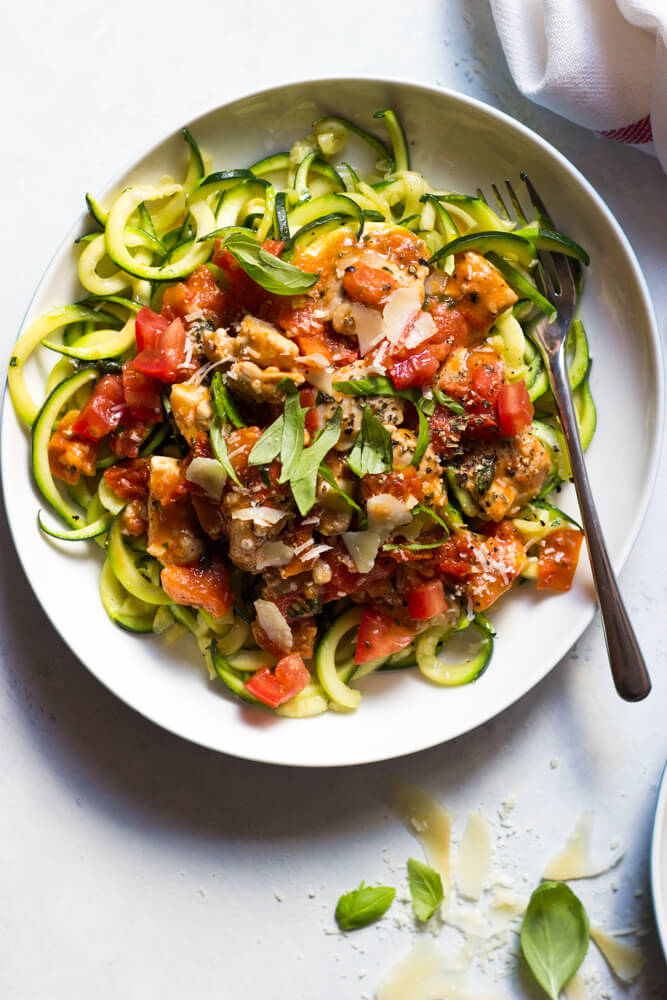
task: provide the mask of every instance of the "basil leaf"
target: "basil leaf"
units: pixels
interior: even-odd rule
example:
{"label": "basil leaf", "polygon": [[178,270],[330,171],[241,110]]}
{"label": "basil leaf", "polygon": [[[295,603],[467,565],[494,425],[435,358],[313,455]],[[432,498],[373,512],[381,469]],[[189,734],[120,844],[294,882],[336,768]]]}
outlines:
{"label": "basil leaf", "polygon": [[441,877],[435,870],[426,864],[413,858],[409,858],[407,864],[409,886],[412,898],[413,909],[417,919],[423,922],[427,921],[442,903],[444,899],[444,892]]}
{"label": "basil leaf", "polygon": [[305,273],[295,266],[275,256],[262,248],[258,240],[248,233],[233,231],[221,238],[220,247],[226,248],[249,277],[262,287],[273,294],[280,295],[303,294],[313,287],[319,278],[319,274]]}
{"label": "basil leaf", "polygon": [[280,449],[281,471],[278,481],[279,485],[288,482],[295,473],[303,450],[305,431],[305,415],[308,408],[301,408],[298,393],[294,392],[288,396],[285,404],[283,418],[283,426]]}
{"label": "basil leaf", "polygon": [[477,488],[480,495],[486,494],[494,481],[496,464],[492,457],[483,462],[477,473]]}
{"label": "basil leaf", "polygon": [[217,414],[213,417],[209,431],[211,444],[215,457],[225,470],[227,474],[237,485],[241,486],[239,479],[229,458],[225,439],[222,430],[222,426],[220,418]]}
{"label": "basil leaf", "polygon": [[227,421],[237,428],[245,427],[245,425],[228,390],[224,384],[220,372],[216,372],[213,377],[210,388],[213,407],[215,411],[222,421]]}
{"label": "basil leaf", "polygon": [[439,389],[433,388],[433,395],[438,404],[449,409],[454,413],[460,415],[465,415],[465,408],[460,403],[456,401]]}
{"label": "basil leaf", "polygon": [[367,887],[362,881],[359,888],[341,896],[337,904],[335,912],[335,918],[341,930],[354,930],[365,926],[376,921],[382,917],[393,901],[395,896],[395,889],[387,886]]}
{"label": "basil leaf", "polygon": [[431,417],[435,411],[436,400],[432,397],[422,396],[417,404],[421,411]]}
{"label": "basil leaf", "polygon": [[322,463],[319,468],[319,474],[337,494],[341,496],[349,506],[359,513],[360,517],[360,525],[362,528],[366,521],[366,515],[362,508],[337,482],[333,474],[328,466]]}
{"label": "basil leaf", "polygon": [[322,461],[338,441],[340,435],[341,417],[341,410],[339,406],[332,420],[317,434],[312,443],[307,449],[303,449],[290,482],[293,495],[298,508],[303,517],[316,502],[317,476]]}
{"label": "basil leaf", "polygon": [[266,464],[274,460],[280,453],[284,422],[283,415],[280,415],[263,433],[250,451],[248,458],[248,464],[253,466]]}
{"label": "basil leaf", "polygon": [[382,546],[383,551],[390,551],[403,549],[410,551],[417,551],[435,548],[442,546],[447,539],[448,535],[447,535],[442,538],[432,542],[416,543],[404,543],[400,544],[396,543],[388,543]]}
{"label": "basil leaf", "polygon": [[418,436],[415,451],[411,462],[411,466],[418,467],[430,442],[430,433],[428,420],[420,405],[416,403],[415,407],[417,411],[418,419]]}
{"label": "basil leaf", "polygon": [[391,436],[369,407],[365,406],[363,412],[361,428],[354,445],[348,456],[348,465],[357,476],[361,477],[371,474],[377,474],[391,471],[393,467],[393,450]]}
{"label": "basil leaf", "polygon": [[411,512],[413,516],[420,513],[428,515],[440,525],[446,532],[449,536],[449,527],[444,519],[440,517],[437,513],[427,506],[423,504],[418,504],[412,508]]}
{"label": "basil leaf", "polygon": [[358,379],[346,381],[333,382],[333,388],[347,395],[355,396],[384,395],[397,396],[409,399],[414,402],[421,396],[419,390],[412,388],[400,390],[396,389],[391,379],[386,376],[372,375]]}
{"label": "basil leaf", "polygon": [[520,937],[523,954],[537,981],[552,1000],[557,1000],[563,986],[579,968],[587,952],[589,943],[589,920],[581,902],[568,886],[561,882],[546,881],[533,892],[523,918]]}

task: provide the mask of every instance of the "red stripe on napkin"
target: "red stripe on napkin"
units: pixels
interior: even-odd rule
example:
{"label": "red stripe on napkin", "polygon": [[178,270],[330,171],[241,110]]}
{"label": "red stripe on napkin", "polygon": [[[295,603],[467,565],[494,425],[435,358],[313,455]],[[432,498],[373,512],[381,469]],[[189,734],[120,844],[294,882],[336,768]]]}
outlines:
{"label": "red stripe on napkin", "polygon": [[650,115],[647,116],[636,122],[623,127],[610,130],[602,131],[598,133],[604,136],[624,143],[636,145],[652,142],[653,138]]}

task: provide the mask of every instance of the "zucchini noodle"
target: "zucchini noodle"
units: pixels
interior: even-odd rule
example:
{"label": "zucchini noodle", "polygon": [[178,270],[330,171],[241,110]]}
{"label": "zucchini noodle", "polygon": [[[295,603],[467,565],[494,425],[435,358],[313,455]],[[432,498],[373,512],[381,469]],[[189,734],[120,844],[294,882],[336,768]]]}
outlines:
{"label": "zucchini noodle", "polygon": [[[579,284],[586,253],[568,238],[521,217],[521,228],[477,195],[433,188],[411,163],[405,131],[395,111],[378,110],[373,124],[386,138],[336,115],[313,122],[313,133],[247,167],[216,170],[186,128],[183,132],[187,162],[181,182],[168,177],[119,190],[105,205],[86,194],[91,230],[78,240],[81,301],[55,308],[29,325],[15,344],[7,381],[17,417],[30,433],[34,481],[63,528],[39,511],[39,528],[48,537],[62,542],[93,541],[103,550],[99,596],[109,619],[128,632],[196,641],[213,682],[249,705],[271,704],[251,682],[260,675],[280,686],[284,628],[299,636],[317,628],[300,689],[272,705],[283,718],[306,718],[332,711],[353,712],[363,699],[359,683],[371,674],[416,666],[425,682],[451,688],[481,678],[493,654],[494,633],[471,589],[456,578],[456,565],[433,563],[442,547],[468,536],[477,538],[480,578],[497,569],[493,534],[481,531],[496,470],[494,454],[467,473],[458,455],[441,463],[441,480],[436,490],[394,505],[395,522],[385,528],[352,483],[333,474],[338,461],[360,479],[404,471],[407,465],[377,463],[378,438],[395,457],[396,439],[417,427],[419,440],[408,469],[416,478],[432,473],[434,433],[455,433],[469,417],[467,403],[425,380],[402,383],[382,367],[383,346],[366,375],[350,374],[336,386],[336,371],[345,366],[317,325],[320,300],[308,294],[319,276],[307,269],[330,239],[348,251],[374,241],[395,228],[431,255],[418,265],[440,281],[440,292],[422,296],[417,352],[433,337],[427,298],[446,310],[455,302],[446,294],[463,254],[474,253],[510,294],[472,350],[499,362],[502,384],[524,392],[536,411],[528,430],[549,464],[544,483],[502,521],[525,556],[511,576],[540,581],[540,553],[554,532],[579,531],[579,525],[545,498],[571,475],[565,444],[534,333],[536,323],[556,313],[537,285],[537,250],[557,249],[571,256]],[[283,610],[263,618],[252,600],[268,569],[289,579],[309,541],[286,545],[277,523],[294,515],[260,500],[231,514],[243,531],[266,530],[267,563],[258,570],[233,569],[226,604],[179,601],[163,581],[191,565],[171,558],[168,539],[160,560],[150,552],[151,517],[159,524],[163,500],[144,496],[137,474],[186,459],[195,497],[220,505],[223,491],[259,466],[262,485],[276,488],[272,462],[281,461],[278,488],[292,491],[300,513],[311,510],[320,484],[328,484],[332,513],[357,530],[322,532],[312,579],[333,594],[319,600],[287,587]],[[258,386],[272,371],[286,401],[297,386],[303,395],[282,409],[259,398],[251,404],[218,374],[222,363],[205,352],[211,339],[230,338],[198,305],[178,311],[183,278],[211,281],[224,299],[236,274],[250,286],[272,262],[283,299],[293,311],[312,309],[287,351],[298,371],[264,365],[256,343],[240,357]],[[447,579],[447,611],[416,611],[407,629],[403,593],[369,633],[368,594],[373,568],[396,553],[395,579],[417,579],[436,590],[440,573]],[[105,377],[125,394],[115,406],[130,407],[128,392],[152,383],[152,407],[136,402],[129,425],[82,439],[72,428]],[[567,340],[567,363],[582,443],[587,448],[595,432],[596,412],[589,384],[591,361],[586,330],[576,317]],[[189,345],[183,374],[138,376],[130,363],[176,323],[184,324]],[[371,323],[367,347],[377,348],[373,330],[382,322],[389,343],[386,294],[409,297],[409,283],[384,266],[386,288],[364,288],[352,308],[355,323]],[[26,380],[26,367],[40,346],[60,355],[45,379],[41,404],[34,401]],[[200,392],[188,431],[174,407],[172,387]],[[344,449],[317,452],[317,441],[340,425],[359,436]],[[361,583],[335,592],[330,557],[344,552],[342,580],[355,569]],[[266,429],[244,452],[247,468],[233,464],[246,428],[246,416]],[[216,543],[197,565],[217,573],[222,531],[214,521],[210,536]],[[194,452],[199,425],[213,405],[211,447]],[[146,332],[137,313],[149,305],[156,327]],[[63,466],[53,465],[51,450],[60,433]],[[71,440],[83,449],[68,467]],[[266,461],[253,462],[254,448],[265,447]],[[355,263],[345,267],[342,286],[356,272]],[[358,170],[357,157],[371,160],[371,170]],[[113,485],[127,471],[126,494]],[[307,420],[325,414],[317,432]],[[403,406],[410,415],[407,429],[400,425]],[[413,303],[401,322],[415,321]],[[284,324],[270,332],[284,342]],[[236,451],[226,443],[236,433]],[[124,441],[134,428],[138,440]]]}

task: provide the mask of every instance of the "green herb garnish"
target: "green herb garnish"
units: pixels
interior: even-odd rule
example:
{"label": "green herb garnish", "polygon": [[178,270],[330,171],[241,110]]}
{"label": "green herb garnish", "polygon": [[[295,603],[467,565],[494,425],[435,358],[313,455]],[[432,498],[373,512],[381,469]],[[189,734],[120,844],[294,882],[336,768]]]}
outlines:
{"label": "green herb garnish", "polygon": [[340,406],[336,411],[331,421],[322,429],[318,433],[309,447],[303,450],[290,481],[292,492],[299,511],[303,517],[308,512],[316,502],[317,477],[322,461],[339,440],[342,412]]}
{"label": "green herb garnish", "polygon": [[578,969],[587,953],[589,942],[589,921],[582,903],[566,884],[560,882],[546,881],[533,892],[523,918],[520,938],[522,951],[530,968],[538,982],[552,1000],[558,1000],[562,988]]}
{"label": "green herb garnish", "polygon": [[215,457],[225,470],[227,474],[237,485],[241,486],[240,482],[229,457],[220,417],[216,414],[213,418],[209,430],[211,445]]}
{"label": "green herb garnish", "polygon": [[438,404],[450,410],[457,415],[465,415],[465,408],[458,402],[446,394],[441,389],[433,388],[433,396]]}
{"label": "green herb garnish", "polygon": [[248,457],[248,464],[253,466],[267,464],[273,461],[280,453],[284,421],[282,413],[262,434],[251,450]]}
{"label": "green herb garnish", "polygon": [[363,508],[339,485],[329,467],[323,463],[319,467],[319,474],[337,494],[343,498],[348,505],[358,512],[360,520],[360,527],[364,527],[367,519]]}
{"label": "green herb garnish", "polygon": [[441,877],[435,870],[426,864],[413,858],[409,858],[407,864],[409,886],[412,898],[413,909],[417,919],[423,922],[427,921],[444,901],[444,892]]}
{"label": "green herb garnish", "polygon": [[279,484],[283,484],[291,480],[295,476],[299,461],[303,450],[305,433],[305,418],[308,408],[301,408],[298,393],[294,392],[288,395],[285,404],[283,418],[283,426],[280,449],[281,471],[278,481]]}
{"label": "green herb garnish", "polygon": [[375,415],[369,406],[364,406],[361,428],[354,445],[348,456],[348,465],[356,475],[361,478],[366,475],[390,472],[393,467],[393,450],[391,436]]}
{"label": "green herb garnish", "polygon": [[389,908],[395,897],[395,889],[387,886],[370,887],[361,882],[359,888],[341,896],[337,904],[335,912],[335,918],[341,930],[351,930],[358,929],[379,920]]}
{"label": "green herb garnish", "polygon": [[224,384],[220,372],[216,372],[213,377],[210,388],[213,407],[216,413],[222,421],[227,421],[237,428],[245,427],[245,425],[227,388]]}
{"label": "green herb garnish", "polygon": [[320,275],[305,273],[298,268],[263,249],[254,235],[237,230],[221,235],[220,248],[226,248],[249,277],[272,294],[281,295],[305,294],[318,280]]}

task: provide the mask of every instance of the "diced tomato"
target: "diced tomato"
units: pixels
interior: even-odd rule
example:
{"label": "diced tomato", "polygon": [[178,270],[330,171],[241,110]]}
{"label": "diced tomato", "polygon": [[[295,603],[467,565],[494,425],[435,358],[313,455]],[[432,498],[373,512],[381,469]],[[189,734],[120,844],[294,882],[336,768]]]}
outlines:
{"label": "diced tomato", "polygon": [[231,463],[237,474],[244,473],[248,467],[248,457],[250,452],[263,433],[259,427],[248,427],[240,428],[231,432],[227,437],[227,448]]}
{"label": "diced tomato", "polygon": [[319,427],[319,415],[315,403],[316,397],[315,392],[312,388],[308,387],[300,391],[300,404],[302,408],[308,408],[305,418],[305,426],[309,433],[315,432]]}
{"label": "diced tomato", "polygon": [[106,375],[99,381],[92,394],[80,412],[72,427],[73,432],[94,441],[99,440],[117,427],[121,422],[127,411],[121,375]]}
{"label": "diced tomato", "polygon": [[131,365],[135,370],[162,382],[172,383],[180,380],[187,376],[187,337],[185,329],[181,320],[176,317],[159,336],[154,346],[147,346],[132,360]]}
{"label": "diced tomato", "polygon": [[150,476],[150,459],[142,458],[120,462],[104,471],[104,477],[107,485],[116,495],[125,500],[144,499],[148,497]]}
{"label": "diced tomato", "polygon": [[132,367],[131,363],[125,362],[122,368],[122,379],[124,396],[131,416],[141,420],[152,422],[161,422],[163,418],[160,390],[160,384],[157,380],[146,375]]}
{"label": "diced tomato", "polygon": [[149,430],[149,423],[145,421],[126,414],[122,423],[117,430],[110,435],[109,444],[112,452],[121,457],[134,458],[138,456],[140,447]]}
{"label": "diced tomato", "polygon": [[388,493],[397,498],[404,501],[413,496],[420,500],[424,499],[424,481],[417,470],[412,466],[406,466],[389,473],[371,474],[364,477],[361,484],[363,500],[367,500],[372,496]]}
{"label": "diced tomato", "polygon": [[274,708],[290,700],[302,691],[310,681],[310,674],[304,663],[303,657],[298,652],[280,658],[273,671],[268,666],[259,670],[245,683],[245,688],[259,700],[268,706]]}
{"label": "diced tomato", "polygon": [[267,239],[262,244],[262,249],[271,254],[278,257],[284,248],[284,241],[271,239]]}
{"label": "diced tomato", "polygon": [[446,457],[452,456],[459,450],[463,426],[463,422],[460,416],[456,415],[449,409],[445,407],[436,406],[433,414],[429,419],[430,444],[432,448],[438,455]]}
{"label": "diced tomato", "polygon": [[142,351],[146,348],[154,348],[156,347],[161,335],[167,328],[169,324],[169,320],[152,310],[148,307],[144,306],[138,312],[135,319],[135,335],[138,353]]}
{"label": "diced tomato", "polygon": [[579,529],[561,528],[550,533],[541,541],[538,562],[538,570],[537,589],[564,592],[571,588],[584,535]]}
{"label": "diced tomato", "polygon": [[48,449],[49,468],[53,476],[73,485],[77,484],[81,473],[87,476],[95,475],[97,456],[97,444],[76,434],[73,430],[73,425],[78,421],[79,411],[73,410],[68,412],[60,422],[49,442]]}
{"label": "diced tomato", "polygon": [[343,288],[352,300],[368,306],[382,309],[397,286],[397,281],[390,270],[371,266],[360,261],[354,265],[346,268],[342,280]]}
{"label": "diced tomato", "polygon": [[419,621],[428,620],[444,612],[447,607],[447,603],[442,582],[438,580],[432,580],[416,588],[407,591],[405,595],[407,603],[408,612],[411,618]]}
{"label": "diced tomato", "polygon": [[190,313],[200,310],[206,317],[217,325],[223,319],[229,298],[225,289],[221,289],[212,272],[206,265],[200,265],[189,277],[185,283],[181,282],[167,289],[164,293],[162,301],[162,315],[170,321],[178,317],[185,319]]}
{"label": "diced tomato", "polygon": [[533,420],[534,408],[524,380],[513,383],[506,383],[502,385],[498,394],[498,418],[502,432],[509,436],[514,436],[527,429]]}
{"label": "diced tomato", "polygon": [[374,606],[366,606],[363,611],[358,633],[358,638],[355,656],[355,663],[359,664],[392,654],[408,646],[415,636],[413,631],[396,621],[390,611]]}
{"label": "diced tomato", "polygon": [[163,568],[161,574],[162,588],[175,603],[204,609],[216,618],[224,618],[232,606],[232,596],[227,569],[220,559],[204,557],[199,563],[192,565],[168,565]]}
{"label": "diced tomato", "polygon": [[438,550],[438,570],[442,573],[459,578],[465,578],[471,575],[479,565],[476,553],[476,538],[472,532],[465,530],[455,532],[449,537]]}
{"label": "diced tomato", "polygon": [[439,368],[439,362],[431,349],[425,348],[424,350],[394,364],[390,371],[390,375],[396,389],[401,389],[413,386],[421,386],[430,384]]}

